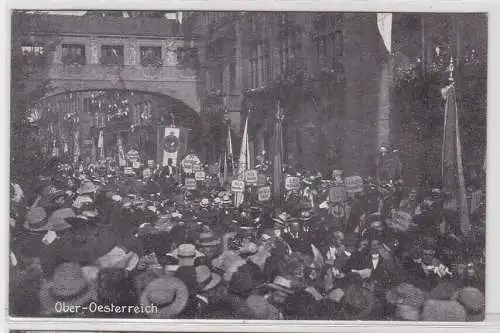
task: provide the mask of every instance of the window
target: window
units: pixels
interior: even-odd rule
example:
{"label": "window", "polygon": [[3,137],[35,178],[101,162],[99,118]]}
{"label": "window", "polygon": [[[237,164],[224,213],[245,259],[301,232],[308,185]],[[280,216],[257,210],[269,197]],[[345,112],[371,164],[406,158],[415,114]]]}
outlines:
{"label": "window", "polygon": [[250,76],[249,74],[250,80],[250,87],[253,88],[257,88],[259,85],[259,81],[258,60],[259,62],[258,53],[258,48],[255,44],[252,48],[251,52],[250,63]]}
{"label": "window", "polygon": [[343,47],[343,35],[342,31],[338,30],[335,30],[333,41],[334,55],[338,57],[342,57],[344,52]]}
{"label": "window", "polygon": [[233,49],[232,54],[231,61],[229,67],[229,89],[231,93],[235,92],[236,88],[236,66],[237,60],[236,53],[237,55],[236,49]]}
{"label": "window", "polygon": [[286,71],[292,64],[296,56],[300,51],[300,44],[293,35],[288,35],[280,41],[280,68],[281,72]]}
{"label": "window", "polygon": [[44,47],[39,45],[23,45],[22,47],[21,45],[21,50],[23,58],[24,63],[28,65],[33,65],[42,64],[44,52]]}
{"label": "window", "polygon": [[43,55],[44,53],[44,48],[43,46],[29,45],[22,45],[21,48],[22,54],[26,56],[27,55]]}
{"label": "window", "polygon": [[140,49],[140,60],[141,66],[145,67],[150,66],[161,66],[162,62],[161,47],[157,47],[141,46]]}
{"label": "window", "polygon": [[67,65],[77,64],[81,65],[85,65],[86,61],[85,54],[85,49],[84,45],[74,44],[63,44],[62,47],[62,62]]}
{"label": "window", "polygon": [[101,48],[101,62],[103,65],[110,66],[124,65],[124,53],[123,46],[119,45],[103,45]]}
{"label": "window", "polygon": [[270,69],[271,71],[270,62],[270,50],[269,43],[266,41],[259,43],[258,48],[258,54],[259,60],[260,82],[264,83],[269,81],[271,77]]}

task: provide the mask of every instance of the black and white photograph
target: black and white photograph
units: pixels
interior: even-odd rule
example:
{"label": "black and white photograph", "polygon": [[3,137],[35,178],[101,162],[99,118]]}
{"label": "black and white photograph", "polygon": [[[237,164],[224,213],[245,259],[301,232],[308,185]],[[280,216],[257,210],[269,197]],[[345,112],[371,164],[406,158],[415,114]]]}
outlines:
{"label": "black and white photograph", "polygon": [[10,160],[8,312],[12,318],[168,319],[243,320],[478,322],[485,319],[488,13],[295,11],[32,10],[11,11],[10,90]]}

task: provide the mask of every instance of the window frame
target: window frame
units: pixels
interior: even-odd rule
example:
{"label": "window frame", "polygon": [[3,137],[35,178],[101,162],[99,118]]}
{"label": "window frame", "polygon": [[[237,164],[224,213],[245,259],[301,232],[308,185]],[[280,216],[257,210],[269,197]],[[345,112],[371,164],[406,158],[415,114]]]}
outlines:
{"label": "window frame", "polygon": [[[124,66],[125,64],[125,50],[124,45],[116,44],[102,44],[100,48],[101,52],[101,57],[100,62],[102,65],[109,66]],[[115,48],[116,48],[121,51],[119,52],[122,54],[118,54],[118,62],[112,61],[108,62],[108,60],[106,60],[109,55],[104,52],[105,50],[109,49],[110,51],[114,49]]]}

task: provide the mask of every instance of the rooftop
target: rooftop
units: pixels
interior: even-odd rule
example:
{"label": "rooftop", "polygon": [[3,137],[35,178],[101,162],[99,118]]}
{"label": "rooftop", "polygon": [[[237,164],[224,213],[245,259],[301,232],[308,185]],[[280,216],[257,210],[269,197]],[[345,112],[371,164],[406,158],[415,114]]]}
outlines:
{"label": "rooftop", "polygon": [[180,24],[175,20],[164,18],[132,17],[103,17],[95,15],[86,15],[82,16],[45,14],[27,14],[26,18],[28,21],[27,30],[35,34],[64,34],[87,35],[137,36],[154,37],[180,37],[181,33]]}

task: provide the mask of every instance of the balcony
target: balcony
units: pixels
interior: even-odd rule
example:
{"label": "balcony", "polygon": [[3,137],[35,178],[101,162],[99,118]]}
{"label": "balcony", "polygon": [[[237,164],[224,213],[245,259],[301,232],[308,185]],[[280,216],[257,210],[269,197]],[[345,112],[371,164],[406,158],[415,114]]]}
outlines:
{"label": "balcony", "polygon": [[165,65],[153,66],[149,66],[145,67],[140,65],[118,65],[88,64],[84,65],[76,64],[52,64],[50,70],[49,78],[54,80],[61,79],[69,79],[95,81],[101,81],[112,80],[118,76],[125,81],[139,81],[146,80],[150,81],[167,82],[172,81],[179,82],[188,82],[197,81],[198,77],[195,70],[180,68],[180,66],[169,66]]}

